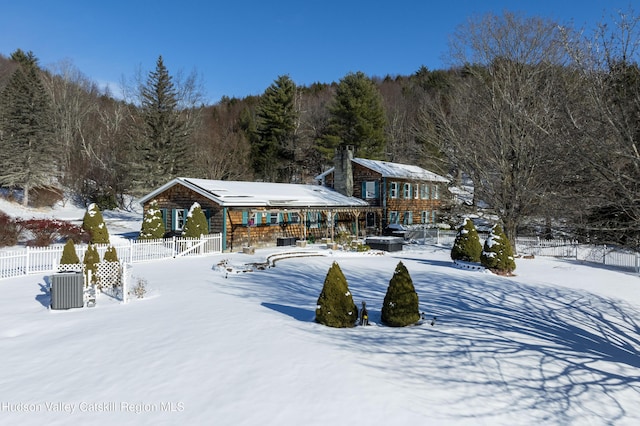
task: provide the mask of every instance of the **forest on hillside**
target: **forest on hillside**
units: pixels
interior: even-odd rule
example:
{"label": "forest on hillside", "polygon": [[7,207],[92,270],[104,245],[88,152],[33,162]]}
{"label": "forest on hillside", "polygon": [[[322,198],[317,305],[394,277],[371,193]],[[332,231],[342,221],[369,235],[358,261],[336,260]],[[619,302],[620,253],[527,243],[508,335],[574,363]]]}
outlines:
{"label": "forest on hillside", "polygon": [[[372,77],[359,72],[346,74],[340,81],[298,86],[287,75],[277,76],[263,94],[240,99],[224,97],[216,105],[205,105],[195,75],[176,75],[166,68],[160,55],[154,68],[123,91],[125,99],[116,99],[67,61],[44,70],[27,46],[0,58],[0,186],[9,192],[20,189],[25,204],[43,202],[60,188],[84,203],[95,202],[102,208],[126,207],[126,196],[145,194],[175,177],[307,183],[331,166],[334,149],[342,144],[355,146],[356,156],[417,165],[451,178],[454,186],[465,176],[473,180],[475,201],[488,206],[499,217],[509,237],[533,230],[542,236],[562,235],[637,248],[640,242],[640,70],[639,66],[640,18],[632,12],[618,13],[614,25],[602,25],[584,32],[547,19],[508,13],[482,16],[465,24],[452,36],[449,57],[456,66],[438,71],[422,67],[408,76]],[[475,205],[458,206],[452,214],[470,213]]]}

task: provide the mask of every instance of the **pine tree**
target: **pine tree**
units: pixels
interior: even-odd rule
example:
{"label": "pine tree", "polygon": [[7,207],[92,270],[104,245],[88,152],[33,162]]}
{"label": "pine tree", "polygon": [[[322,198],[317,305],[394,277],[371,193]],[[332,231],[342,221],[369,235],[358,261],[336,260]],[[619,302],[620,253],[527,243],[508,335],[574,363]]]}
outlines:
{"label": "pine tree", "polygon": [[98,252],[96,247],[92,244],[90,244],[87,249],[84,256],[83,262],[85,266],[85,274],[88,281],[88,271],[91,271],[91,281],[96,283],[97,279],[96,274],[97,270],[97,266],[100,261],[100,256]]}
{"label": "pine tree", "polygon": [[208,234],[208,223],[206,217],[199,204],[196,201],[191,207],[188,213],[186,221],[183,230],[182,235],[186,237],[197,238]]}
{"label": "pine tree", "polygon": [[56,147],[54,137],[51,100],[47,93],[40,77],[40,70],[33,52],[25,53],[21,50],[17,50],[10,57],[19,64],[0,96],[0,184],[9,187],[19,187],[23,189],[23,205],[29,205],[29,190],[50,184],[57,173],[59,151]]}
{"label": "pine tree", "polygon": [[266,90],[260,99],[257,109],[257,138],[252,141],[251,157],[254,171],[259,179],[272,182],[290,182],[293,173],[295,133],[297,127],[299,112],[295,102],[297,90],[295,83],[287,75],[281,76],[270,86]]}
{"label": "pine tree", "polygon": [[382,322],[390,326],[399,327],[410,325],[415,323],[420,319],[418,295],[415,290],[410,274],[402,262],[399,262],[391,279],[385,296],[381,313],[381,318]]}
{"label": "pine tree", "polygon": [[347,74],[338,84],[335,98],[329,109],[330,114],[329,127],[322,142],[320,149],[329,159],[333,157],[335,148],[341,145],[350,145],[354,147],[359,157],[374,159],[383,159],[386,141],[385,132],[386,119],[381,95],[373,81],[361,72]]}
{"label": "pine tree", "polygon": [[74,241],[70,238],[65,244],[60,262],[60,264],[79,264],[80,260],[76,252],[75,247]]}
{"label": "pine tree", "polygon": [[482,247],[477,231],[473,223],[469,218],[465,218],[463,223],[459,228],[451,252],[451,256],[452,260],[460,260],[470,262],[480,262]]}
{"label": "pine tree", "polygon": [[116,249],[112,246],[109,246],[106,251],[104,255],[103,260],[106,262],[119,262]]}
{"label": "pine tree", "polygon": [[158,239],[163,238],[166,231],[161,211],[158,207],[158,204],[156,200],[152,200],[149,204],[149,209],[145,212],[140,234],[138,238],[143,240],[146,239]]}
{"label": "pine tree", "polygon": [[357,320],[358,311],[348,287],[347,281],[338,264],[334,262],[327,273],[322,290],[317,302],[316,315],[316,322],[332,327],[341,328],[354,327]]}
{"label": "pine tree", "polygon": [[481,263],[484,267],[493,271],[499,274],[510,275],[516,268],[512,247],[502,228],[498,225],[494,225],[490,234],[485,241],[483,251],[481,257]]}
{"label": "pine tree", "polygon": [[168,71],[164,64],[162,56],[158,57],[155,70],[149,73],[146,84],[141,87],[142,135],[137,148],[139,159],[136,171],[138,182],[143,192],[154,188],[167,181],[176,177],[188,175],[193,159],[192,153],[189,149],[188,140],[191,133],[191,128],[180,110],[179,100],[180,96]]}
{"label": "pine tree", "polygon": [[83,219],[83,223],[82,228],[91,235],[90,243],[94,244],[109,244],[109,233],[100,210],[96,204],[92,202],[88,207]]}

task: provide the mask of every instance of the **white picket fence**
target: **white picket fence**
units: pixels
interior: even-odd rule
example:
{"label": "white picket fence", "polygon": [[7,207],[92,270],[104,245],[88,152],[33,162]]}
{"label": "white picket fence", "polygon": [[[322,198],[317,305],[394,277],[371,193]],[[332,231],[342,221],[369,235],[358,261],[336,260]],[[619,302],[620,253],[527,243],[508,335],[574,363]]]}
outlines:
{"label": "white picket fence", "polygon": [[[614,246],[587,244],[581,244],[574,240],[557,239],[549,240],[532,237],[516,237],[516,252],[521,255],[530,255],[546,257],[572,258],[579,261],[600,264],[640,273],[640,253],[634,251],[622,249]],[[421,241],[424,235],[425,241],[445,246],[452,246],[454,242],[457,231],[453,230],[428,229],[424,230],[418,228],[410,231],[409,238]],[[480,238],[483,243],[487,235],[481,234]]]}
{"label": "white picket fence", "polygon": [[[222,234],[211,234],[198,238],[188,238],[176,237],[164,239],[148,240],[133,240],[123,243],[111,244],[115,248],[120,261],[129,264],[187,256],[197,256],[222,253]],[[40,273],[48,273],[57,271],[59,262],[62,256],[64,245],[56,244],[46,247],[29,247],[19,250],[0,252],[0,279]],[[83,259],[88,245],[75,245],[79,258]],[[109,245],[108,244],[95,245],[102,259]]]}

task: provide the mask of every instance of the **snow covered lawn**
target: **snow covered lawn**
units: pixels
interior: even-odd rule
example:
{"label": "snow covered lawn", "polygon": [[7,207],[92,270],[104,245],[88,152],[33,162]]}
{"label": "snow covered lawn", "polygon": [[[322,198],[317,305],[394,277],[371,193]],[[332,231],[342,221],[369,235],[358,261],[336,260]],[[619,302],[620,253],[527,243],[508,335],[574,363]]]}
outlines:
{"label": "snow covered lawn", "polygon": [[[102,294],[96,307],[50,312],[42,275],[0,281],[0,423],[19,425],[110,424],[259,425],[391,425],[640,424],[640,278],[635,275],[566,261],[540,258],[517,260],[516,276],[509,278],[453,267],[448,251],[434,246],[410,246],[408,250],[381,255],[347,255],[326,251],[329,256],[282,259],[271,269],[226,275],[215,266],[224,260],[240,269],[245,263],[263,260],[278,249],[258,250],[254,256],[237,253],[136,264],[132,275],[147,280],[147,296],[124,305]],[[398,260],[402,260],[411,274],[425,315],[437,318],[437,323],[396,329],[379,326],[333,329],[314,323],[314,310],[327,270],[335,259],[341,266],[357,305],[366,300],[371,321],[379,324],[381,303]]]}

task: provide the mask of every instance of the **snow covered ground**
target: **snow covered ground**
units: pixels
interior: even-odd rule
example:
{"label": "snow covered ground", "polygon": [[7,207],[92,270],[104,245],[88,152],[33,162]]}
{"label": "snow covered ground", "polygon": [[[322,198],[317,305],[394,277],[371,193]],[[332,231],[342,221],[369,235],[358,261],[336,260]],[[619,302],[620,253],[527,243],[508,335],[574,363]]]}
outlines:
{"label": "snow covered ground", "polygon": [[[102,294],[95,308],[49,311],[44,275],[0,280],[0,424],[24,425],[110,424],[261,425],[417,425],[495,425],[640,424],[640,278],[633,274],[566,261],[542,258],[517,260],[516,277],[506,278],[483,272],[454,268],[446,248],[411,244],[405,251],[385,254],[345,254],[317,246],[310,249],[326,255],[279,260],[274,268],[234,273],[274,252],[293,249],[281,247],[259,250],[253,255],[233,253],[133,265],[134,278],[147,280],[147,296],[124,305]],[[380,326],[332,329],[313,322],[316,302],[330,264],[337,260],[346,277],[355,302],[367,301],[371,321],[379,324],[381,303],[396,265],[401,260],[409,270],[420,299],[420,309],[438,322],[399,329]],[[139,230],[139,221],[115,217],[120,228],[111,235]],[[224,261],[232,267],[232,274],[217,266]]]}

